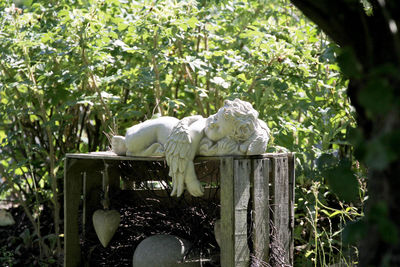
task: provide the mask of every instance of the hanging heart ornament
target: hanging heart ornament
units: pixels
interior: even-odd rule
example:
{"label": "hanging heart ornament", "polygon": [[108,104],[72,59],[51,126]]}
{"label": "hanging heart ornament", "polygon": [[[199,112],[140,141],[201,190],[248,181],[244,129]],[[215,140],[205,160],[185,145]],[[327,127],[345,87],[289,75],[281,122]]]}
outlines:
{"label": "hanging heart ornament", "polygon": [[118,211],[114,210],[99,210],[101,209],[94,211],[93,218],[93,223],[95,231],[103,247],[107,247],[108,244],[114,235],[119,225],[120,221],[120,215]]}

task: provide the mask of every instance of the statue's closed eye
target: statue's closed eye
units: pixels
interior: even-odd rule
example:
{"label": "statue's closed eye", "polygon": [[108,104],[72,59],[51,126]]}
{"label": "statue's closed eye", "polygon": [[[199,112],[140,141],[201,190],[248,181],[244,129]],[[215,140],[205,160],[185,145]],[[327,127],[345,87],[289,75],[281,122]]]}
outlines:
{"label": "statue's closed eye", "polygon": [[214,121],[210,123],[209,127],[212,128],[217,128],[218,126],[217,122],[215,121]]}

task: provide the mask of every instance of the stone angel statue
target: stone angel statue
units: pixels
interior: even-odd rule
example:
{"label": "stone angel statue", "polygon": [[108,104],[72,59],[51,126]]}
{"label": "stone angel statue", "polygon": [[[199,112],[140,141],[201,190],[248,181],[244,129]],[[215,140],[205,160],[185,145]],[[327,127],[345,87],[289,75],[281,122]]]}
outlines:
{"label": "stone angel statue", "polygon": [[127,129],[125,136],[113,136],[111,143],[113,152],[119,155],[136,156],[165,156],[169,169],[169,174],[172,178],[172,196],[181,196],[185,189],[193,196],[202,196],[204,191],[195,173],[193,161],[196,155],[212,156],[229,155],[252,155],[265,153],[270,135],[267,124],[258,118],[258,113],[250,103],[237,99],[232,101],[227,100],[217,113],[207,118],[198,115],[186,117],[181,120],[173,117],[161,117],[145,121]]}

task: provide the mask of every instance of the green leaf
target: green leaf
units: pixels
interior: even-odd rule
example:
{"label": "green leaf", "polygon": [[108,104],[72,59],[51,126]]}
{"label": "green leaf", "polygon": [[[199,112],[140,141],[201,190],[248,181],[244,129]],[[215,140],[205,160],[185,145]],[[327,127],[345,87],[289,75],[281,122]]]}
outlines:
{"label": "green leaf", "polygon": [[385,169],[388,165],[398,159],[400,153],[398,149],[400,142],[400,130],[396,129],[377,138],[368,142],[365,146],[365,160],[369,167],[377,170],[381,170]]}
{"label": "green leaf", "polygon": [[330,214],[329,215],[330,218],[335,217],[337,215],[339,215],[343,213],[341,210],[338,210]]}
{"label": "green leaf", "polygon": [[393,108],[394,101],[393,88],[390,84],[388,80],[381,78],[373,77],[362,90],[358,92],[358,98],[360,103],[367,111],[369,116],[372,117],[386,113]]}
{"label": "green leaf", "polygon": [[186,21],[187,25],[192,28],[195,28],[197,23],[199,22],[197,18],[195,17],[191,17],[190,19]]}
{"label": "green leaf", "polygon": [[24,7],[28,7],[32,5],[32,0],[13,0],[13,2],[14,2],[16,6],[21,7],[26,6]]}
{"label": "green leaf", "polygon": [[226,89],[229,87],[229,83],[225,81],[222,77],[215,77],[210,80],[210,81],[215,84],[220,86]]}
{"label": "green leaf", "polygon": [[391,221],[387,218],[383,218],[385,219],[381,219],[378,225],[379,232],[383,240],[388,243],[393,244],[397,244],[399,239],[399,232],[396,225]]}
{"label": "green leaf", "polygon": [[330,189],[342,200],[349,202],[351,202],[357,199],[359,190],[359,185],[355,175],[351,169],[351,162],[345,159],[341,160],[337,166],[328,169],[323,171],[323,173],[327,178]]}
{"label": "green leaf", "polygon": [[348,47],[345,47],[340,50],[340,54],[338,56],[338,61],[342,72],[347,76],[351,78],[358,77],[360,77],[362,70],[361,64],[359,62],[352,48]]}
{"label": "green leaf", "polygon": [[305,257],[307,258],[315,252],[313,250],[309,250],[305,253]]}
{"label": "green leaf", "polygon": [[367,227],[366,223],[362,220],[357,220],[359,221],[352,222],[348,222],[345,227],[343,231],[343,242],[346,244],[357,244],[367,233]]}

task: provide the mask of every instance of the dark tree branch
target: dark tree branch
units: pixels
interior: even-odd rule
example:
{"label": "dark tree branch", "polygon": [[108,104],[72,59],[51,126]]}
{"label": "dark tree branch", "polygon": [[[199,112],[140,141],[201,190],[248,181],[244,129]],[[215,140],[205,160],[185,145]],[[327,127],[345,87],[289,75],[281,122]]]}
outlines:
{"label": "dark tree branch", "polygon": [[[377,0],[371,0],[370,2],[373,9],[373,16],[368,16],[359,0],[321,0],[317,1],[311,0],[291,0],[291,2],[305,14],[310,19],[315,23],[336,43],[342,47],[351,47],[359,60],[362,64],[366,72],[375,66],[385,63],[398,61],[399,55],[388,52],[391,51],[397,51],[396,47],[400,45],[396,39],[400,40],[400,5],[395,1],[385,1],[384,5],[380,4]],[[393,33],[390,28],[389,23],[396,23],[399,30],[397,33]]]}
{"label": "dark tree branch", "polygon": [[[360,15],[365,16],[365,13],[362,6],[358,0],[337,0],[333,1],[329,0],[321,0],[317,1],[313,0],[291,0],[292,3],[331,37],[337,44],[344,46],[353,43],[355,39],[360,39],[363,32],[363,28],[360,22]],[[350,31],[352,34],[348,34]]]}

